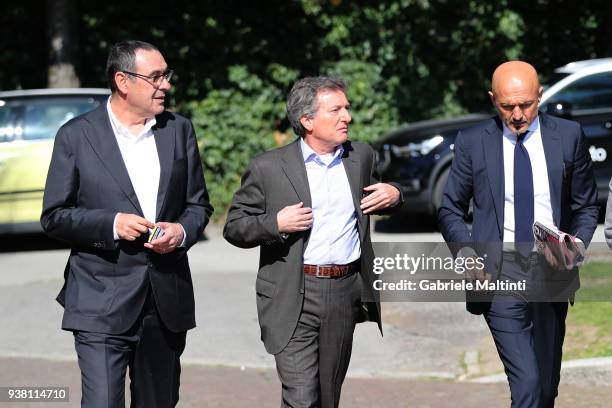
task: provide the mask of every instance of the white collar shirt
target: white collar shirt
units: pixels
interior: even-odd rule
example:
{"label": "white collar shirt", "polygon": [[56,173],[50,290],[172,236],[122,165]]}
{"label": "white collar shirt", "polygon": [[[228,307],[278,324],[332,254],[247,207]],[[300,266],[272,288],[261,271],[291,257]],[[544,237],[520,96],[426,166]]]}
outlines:
{"label": "white collar shirt", "polygon": [[[147,119],[142,130],[138,134],[134,134],[116,118],[112,110],[109,97],[107,104],[107,110],[113,132],[118,145],[132,185],[137,197],[145,218],[154,223],[156,222],[157,200],[160,176],[160,167],[159,158],[152,129],[156,122],[155,118]],[[115,240],[119,237],[115,233]]]}
{"label": "white collar shirt", "polygon": [[[529,155],[532,171],[534,198],[534,222],[538,221],[548,226],[559,227],[554,225],[550,195],[548,171],[540,127],[539,119],[537,116],[529,127],[523,143]],[[503,241],[507,243],[513,243],[515,239],[514,187],[514,151],[516,143],[516,135],[503,125],[503,152],[505,189],[504,220],[504,228]]]}

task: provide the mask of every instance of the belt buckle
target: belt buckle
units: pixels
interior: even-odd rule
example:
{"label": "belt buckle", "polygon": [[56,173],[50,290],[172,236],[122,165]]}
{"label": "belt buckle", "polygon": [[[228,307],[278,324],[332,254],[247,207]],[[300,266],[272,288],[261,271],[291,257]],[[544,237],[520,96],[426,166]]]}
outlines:
{"label": "belt buckle", "polygon": [[331,277],[328,273],[327,277],[326,275],[320,275],[320,267],[327,267],[331,265],[318,265],[317,263],[316,267],[315,276],[318,278],[330,279]]}

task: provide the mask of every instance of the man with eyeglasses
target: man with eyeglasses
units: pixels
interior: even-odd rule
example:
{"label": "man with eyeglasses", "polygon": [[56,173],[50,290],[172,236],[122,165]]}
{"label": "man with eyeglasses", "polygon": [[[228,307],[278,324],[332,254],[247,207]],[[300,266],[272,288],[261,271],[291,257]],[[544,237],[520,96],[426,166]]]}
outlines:
{"label": "man with eyeglasses", "polygon": [[57,300],[65,307],[62,328],[73,332],[82,378],[82,407],[124,407],[125,372],[129,366],[132,407],[174,407],[179,397],[180,358],[185,346],[186,331],[195,326],[193,288],[186,252],[200,237],[212,213],[193,127],[189,120],[164,110],[166,93],[170,90],[172,74],[159,50],[153,45],[138,41],[123,41],[111,47],[106,69],[107,77],[112,94],[107,103],[66,123],[57,133],[45,189],[41,223],[47,234],[70,243],[71,252],[64,274],[65,282]]}
{"label": "man with eyeglasses", "polygon": [[[557,261],[537,252],[533,230],[534,221],[570,233],[585,245],[590,243],[598,218],[597,192],[590,156],[580,124],[538,112],[538,105],[542,92],[536,71],[531,65],[521,61],[511,61],[500,65],[494,72],[489,97],[500,115],[459,133],[455,142],[453,163],[438,215],[440,228],[451,250],[459,257],[479,256],[484,260],[485,269],[473,271],[473,277],[480,282],[525,282],[523,289],[507,291],[468,292],[468,310],[475,314],[483,314],[491,332],[510,385],[512,407],[553,408],[558,389],[568,301],[572,301],[579,284],[577,268],[567,269]],[[470,231],[464,221],[470,207],[473,200],[473,223]]]}

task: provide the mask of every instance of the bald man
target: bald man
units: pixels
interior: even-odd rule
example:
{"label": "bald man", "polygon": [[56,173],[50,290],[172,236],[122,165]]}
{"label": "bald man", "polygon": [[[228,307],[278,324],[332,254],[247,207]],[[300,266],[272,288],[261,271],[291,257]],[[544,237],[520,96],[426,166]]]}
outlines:
{"label": "bald man", "polygon": [[[482,314],[488,324],[507,375],[511,393],[512,407],[553,407],[558,387],[567,308],[579,286],[577,270],[567,271],[554,262],[549,262],[535,251],[532,225],[537,221],[569,233],[588,245],[596,227],[598,212],[596,202],[597,194],[590,156],[579,124],[539,112],[538,106],[542,93],[536,70],[526,62],[512,61],[501,65],[494,71],[489,96],[499,115],[458,133],[454,147],[454,158],[438,216],[440,228],[452,252],[458,257],[482,257],[485,266],[483,270],[469,271],[472,279],[496,284],[496,291],[467,292],[467,309],[474,314]],[[472,199],[473,222],[471,231],[464,223]],[[499,282],[516,283],[524,282],[524,286],[515,285],[504,291],[500,290]]]}

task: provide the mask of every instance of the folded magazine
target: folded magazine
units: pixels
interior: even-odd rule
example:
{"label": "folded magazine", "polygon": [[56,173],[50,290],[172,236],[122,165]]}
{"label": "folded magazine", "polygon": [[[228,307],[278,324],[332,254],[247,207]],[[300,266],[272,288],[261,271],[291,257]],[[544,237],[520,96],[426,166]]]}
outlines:
{"label": "folded magazine", "polygon": [[556,228],[548,226],[536,221],[533,226],[533,231],[538,252],[544,255],[547,248],[561,266],[568,270],[581,266],[584,260],[585,248],[580,242],[577,242],[575,237]]}

